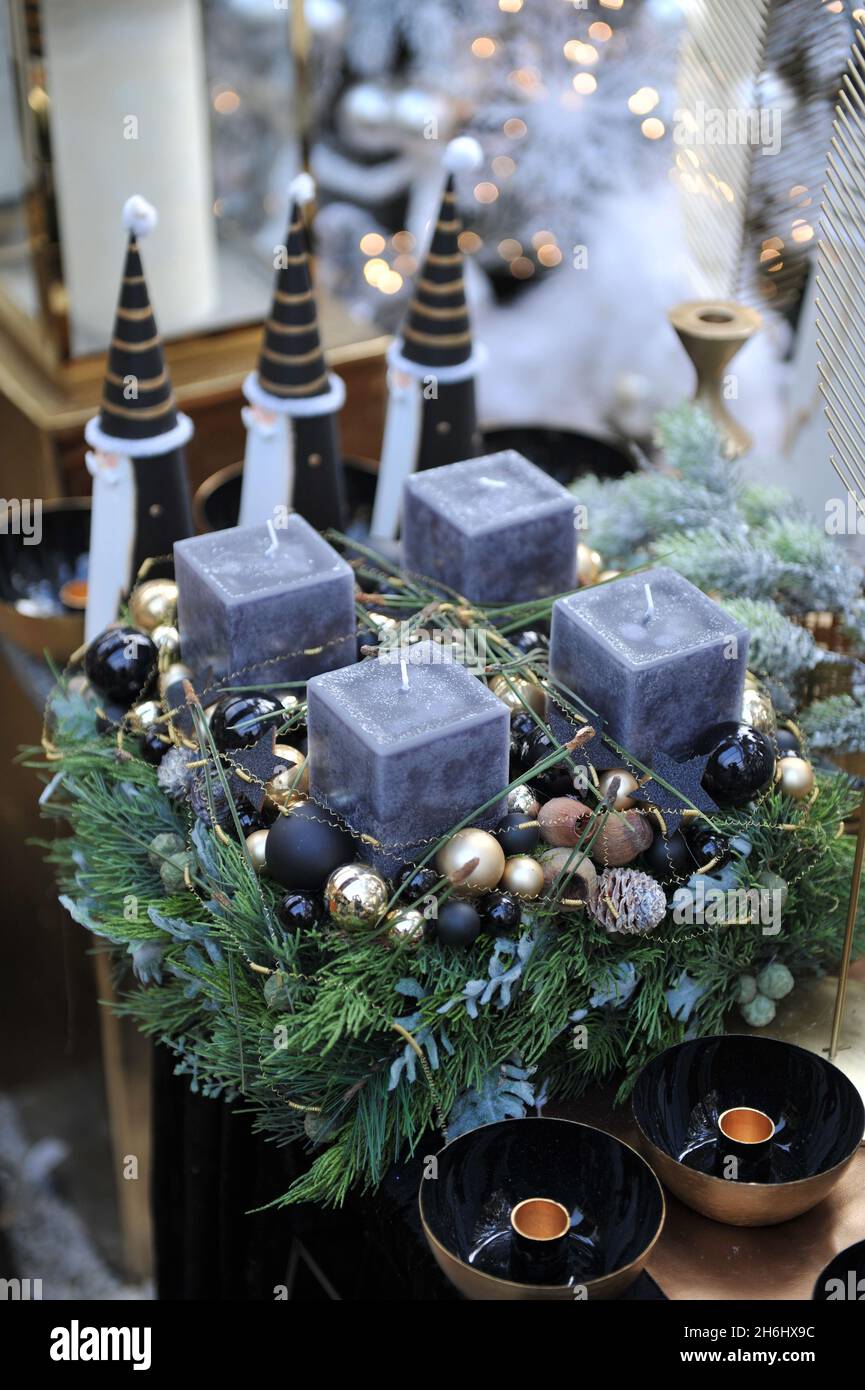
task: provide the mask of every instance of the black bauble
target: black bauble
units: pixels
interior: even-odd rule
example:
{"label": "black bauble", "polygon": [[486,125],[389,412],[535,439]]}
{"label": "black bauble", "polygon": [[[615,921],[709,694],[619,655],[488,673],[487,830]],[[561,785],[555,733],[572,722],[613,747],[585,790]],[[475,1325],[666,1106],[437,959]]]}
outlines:
{"label": "black bauble", "polygon": [[538,728],[536,720],[526,710],[519,709],[512,715],[510,724],[512,753],[518,757],[520,750],[520,745],[523,740],[530,739]]}
{"label": "black bauble", "polygon": [[101,734],[116,733],[118,729],[124,722],[128,713],[128,708],[106,700],[99,700],[95,708],[95,724],[97,731]]}
{"label": "black bauble", "polygon": [[[567,754],[562,753],[560,760],[552,764],[545,770],[532,776],[531,787],[539,795],[546,798],[552,798],[573,793],[572,773]],[[517,757],[520,773],[527,772],[538,763],[556,751],[557,746],[546,731],[535,726],[533,733],[527,738],[522,740],[517,750]]]}
{"label": "black bauble", "polygon": [[155,729],[151,728],[145,731],[140,737],[139,744],[142,758],[147,762],[153,765],[158,765],[167,751],[171,746],[171,742],[162,735]]}
{"label": "black bauble", "polygon": [[660,882],[689,877],[700,866],[682,831],[676,830],[665,837],[659,830],[655,833],[653,841],[643,853],[643,861],[648,872]]}
{"label": "black bauble", "polygon": [[727,863],[731,857],[728,841],[704,821],[693,821],[686,823],[684,834],[695,861],[695,870],[702,869],[713,860],[712,869],[716,869]]}
{"label": "black bauble", "polygon": [[405,886],[405,892],[401,894],[400,902],[409,903],[431,893],[441,877],[433,867],[428,865],[420,868],[413,864],[406,864],[401,868],[397,877],[397,883],[399,887]]}
{"label": "black bauble", "polygon": [[450,900],[440,906],[435,926],[436,936],[443,945],[454,947],[465,947],[471,945],[477,937],[481,928],[481,920],[475,908],[466,902]]}
{"label": "black bauble", "polygon": [[319,898],[311,893],[296,891],[285,895],[276,910],[277,918],[285,930],[293,934],[302,931],[310,930],[320,924],[323,916],[323,907]]}
{"label": "black bauble", "polygon": [[[237,800],[235,804],[237,816],[240,826],[240,835],[244,839],[250,834],[257,830],[266,828],[264,818],[247,801]],[[234,817],[229,813],[224,822],[224,830],[235,838],[239,838]]]}
{"label": "black bauble", "polygon": [[791,756],[801,756],[802,748],[800,739],[789,729],[780,726],[775,735],[775,740],[778,751],[780,757]]}
{"label": "black bauble", "polygon": [[269,831],[265,851],[267,868],[272,877],[286,889],[314,890],[321,889],[334,869],[355,859],[355,843],[352,836],[337,823],[322,807],[311,801],[297,803],[285,814],[279,816]]}
{"label": "black bauble", "polygon": [[127,708],[141,697],[155,676],[158,658],[157,648],[149,636],[130,626],[109,628],[93,640],[88,647],[84,659],[85,672],[91,684],[106,700],[115,702]]}
{"label": "black bauble", "polygon": [[703,742],[702,751],[711,753],[704,771],[702,782],[704,788],[719,805],[741,806],[767,789],[772,783],[775,771],[775,752],[770,738],[749,724],[731,721],[717,726],[709,732]]}
{"label": "black bauble", "polygon": [[537,820],[518,811],[509,813],[500,821],[494,832],[506,856],[529,854],[536,848],[539,838],[539,826]]}
{"label": "black bauble", "polygon": [[483,929],[492,933],[508,934],[518,928],[522,919],[521,905],[516,897],[509,893],[494,891],[480,900],[479,907]]}
{"label": "black bauble", "polygon": [[528,629],[510,636],[510,642],[525,654],[537,649],[545,651],[549,648],[549,638],[543,633],[535,629]]}
{"label": "black bauble", "polygon": [[280,701],[267,694],[255,692],[223,696],[214,706],[210,722],[211,733],[217,748],[221,751],[231,751],[251,747],[266,732],[277,727],[274,714],[284,712]]}

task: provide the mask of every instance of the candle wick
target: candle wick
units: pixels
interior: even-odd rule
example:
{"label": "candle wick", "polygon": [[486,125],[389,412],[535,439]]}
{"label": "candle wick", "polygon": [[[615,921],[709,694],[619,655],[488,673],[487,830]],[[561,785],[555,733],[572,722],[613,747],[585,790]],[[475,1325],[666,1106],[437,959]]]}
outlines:
{"label": "candle wick", "polygon": [[401,685],[402,691],[409,691],[409,676],[407,663],[404,657],[400,659],[401,674]]}
{"label": "candle wick", "polygon": [[646,610],[642,620],[644,625],[648,626],[654,616],[655,606],[650,584],[646,583],[644,586],[644,590],[646,602]]}
{"label": "candle wick", "polygon": [[270,537],[271,543],[268,547],[265,553],[269,556],[275,553],[278,548],[279,543],[275,527],[273,520],[269,518],[266,523]]}

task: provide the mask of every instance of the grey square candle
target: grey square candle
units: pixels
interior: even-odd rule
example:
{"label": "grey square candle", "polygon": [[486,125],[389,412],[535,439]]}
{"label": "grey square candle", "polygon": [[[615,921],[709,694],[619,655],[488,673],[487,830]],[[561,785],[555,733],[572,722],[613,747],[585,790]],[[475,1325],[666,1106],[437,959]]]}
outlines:
{"label": "grey square candle", "polygon": [[265,525],[233,528],[179,541],[174,549],[183,660],[197,677],[213,682],[231,677],[236,685],[300,680],[356,661],[354,579],[350,567],[304,519],[292,512],[282,526],[270,529]]}
{"label": "grey square candle", "polygon": [[[421,642],[404,650],[313,678],[308,685],[308,715],[310,791],[313,798],[337,812],[356,833],[372,836],[383,848],[366,856],[387,872],[418,856],[423,841],[436,838],[508,785],[509,715],[505,705],[436,642]],[[506,809],[501,801],[472,823],[494,825]]]}
{"label": "grey square candle", "polygon": [[[602,730],[642,762],[649,762],[654,749],[676,756],[692,752],[698,740],[715,723],[739,718],[750,639],[747,630],[692,584],[670,568],[660,567],[584,589],[557,601],[553,607],[550,653],[550,676],[577,696],[600,718]],[[560,715],[551,720],[556,734],[566,733]]]}
{"label": "grey square candle", "polygon": [[406,569],[436,579],[474,602],[492,604],[519,602],[566,592],[576,584],[575,497],[517,452],[510,450],[416,473],[405,482],[402,527],[404,562]]}

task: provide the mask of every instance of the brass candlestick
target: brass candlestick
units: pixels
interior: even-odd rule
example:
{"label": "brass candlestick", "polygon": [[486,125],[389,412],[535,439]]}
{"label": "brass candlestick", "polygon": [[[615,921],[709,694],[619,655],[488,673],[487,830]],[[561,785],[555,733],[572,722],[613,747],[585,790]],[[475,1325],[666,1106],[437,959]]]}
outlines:
{"label": "brass candlestick", "polygon": [[757,311],[733,301],[717,300],[696,300],[681,303],[670,309],[668,317],[696,370],[697,382],[693,400],[711,416],[721,431],[727,456],[732,459],[745,452],[752,443],[750,435],[729,412],[725,403],[730,397],[725,379],[725,369],[744,345],[762,325],[762,319]]}
{"label": "brass candlestick", "polygon": [[850,896],[848,906],[846,925],[830,1039],[829,1057],[833,1061],[837,1054],[846,998],[847,988],[860,891],[863,862],[865,855],[865,806],[860,806]]}

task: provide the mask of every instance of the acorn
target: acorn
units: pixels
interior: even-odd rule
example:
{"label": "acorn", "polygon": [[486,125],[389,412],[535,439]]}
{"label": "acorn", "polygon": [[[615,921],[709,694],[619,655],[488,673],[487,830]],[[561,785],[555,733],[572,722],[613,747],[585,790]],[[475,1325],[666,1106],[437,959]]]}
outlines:
{"label": "acorn", "polygon": [[[542,853],[539,861],[544,871],[544,892],[547,896],[554,893],[559,906],[565,910],[576,910],[585,903],[592,905],[597,897],[598,874],[593,863],[587,858],[580,859],[567,847],[550,848]],[[564,883],[555,883],[562,873],[567,877]]]}
{"label": "acorn", "polygon": [[574,797],[555,797],[542,806],[538,814],[541,838],[549,845],[559,847],[572,847],[577,844],[581,837],[591,813],[590,808]]}
{"label": "acorn", "polygon": [[652,825],[640,811],[631,810],[623,812],[615,812],[608,816],[602,828],[594,838],[590,851],[593,860],[608,867],[619,867],[631,862],[650,845],[653,839]]}

